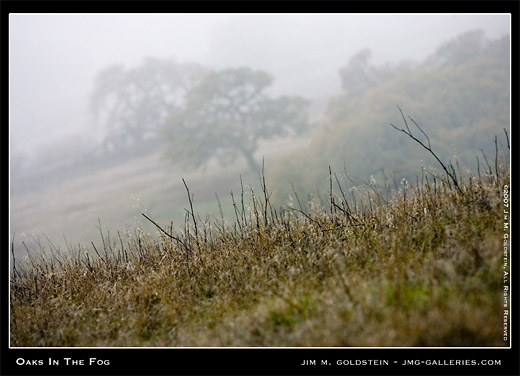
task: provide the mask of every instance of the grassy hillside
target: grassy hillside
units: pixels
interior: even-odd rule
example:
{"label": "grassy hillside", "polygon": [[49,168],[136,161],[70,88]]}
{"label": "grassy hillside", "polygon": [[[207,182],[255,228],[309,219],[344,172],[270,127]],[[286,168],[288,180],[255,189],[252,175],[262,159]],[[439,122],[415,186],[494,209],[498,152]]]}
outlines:
{"label": "grassy hillside", "polygon": [[[154,227],[139,214],[145,209],[161,222],[183,223],[186,204],[186,193],[181,178],[185,178],[192,188],[195,199],[195,212],[203,215],[207,213],[213,218],[220,216],[216,195],[218,195],[225,216],[230,217],[233,213],[229,191],[240,192],[240,177],[258,187],[258,172],[249,172],[245,161],[239,160],[231,166],[221,167],[217,161],[212,161],[206,170],[184,170],[160,158],[160,151],[147,154],[134,156],[121,156],[91,158],[82,164],[63,166],[44,159],[40,162],[23,167],[24,173],[12,176],[10,196],[10,229],[14,239],[16,256],[20,258],[27,254],[25,246],[31,250],[44,246],[49,247],[48,237],[56,248],[66,251],[68,243],[76,244],[94,242],[97,247],[102,246],[97,225],[100,218],[104,231],[118,235],[116,231],[132,232],[134,227],[139,227],[146,232],[154,231]],[[256,157],[260,162],[265,155],[266,166],[274,159],[283,145],[285,150],[299,147],[298,142],[285,139],[261,144]],[[65,154],[60,154],[63,160],[71,159]]]}
{"label": "grassy hillside", "polygon": [[415,182],[386,183],[384,190],[371,183],[347,190],[346,176],[330,171],[325,202],[307,201],[295,194],[287,207],[277,208],[271,205],[268,187],[264,181],[259,192],[245,187],[233,196],[233,218],[218,220],[198,217],[191,208],[181,229],[154,221],[158,233],[149,236],[137,228],[132,235],[102,235],[102,246],[95,249],[97,256],[93,257],[87,252],[93,245],[72,249],[70,256],[53,251],[31,255],[29,261],[14,260],[11,283],[11,345],[16,346],[505,346],[502,337],[503,196],[504,186],[509,184],[509,167],[497,157],[496,164],[475,173],[458,171],[454,179],[424,171]]}
{"label": "grassy hillside", "polygon": [[[268,178],[278,188],[274,197],[283,204],[291,192],[289,180],[300,190],[310,191],[309,187],[319,187],[326,182],[328,164],[339,171],[346,165],[347,173],[367,181],[372,174],[380,182],[383,178],[381,170],[390,176],[394,171],[398,180],[402,178],[412,179],[421,172],[421,167],[437,166],[436,161],[415,145],[404,139],[390,127],[388,123],[401,124],[403,120],[395,105],[398,105],[424,128],[430,136],[434,148],[443,160],[453,160],[455,154],[462,164],[477,170],[476,154],[482,159],[481,147],[487,155],[494,155],[492,136],[501,133],[510,126],[510,67],[509,38],[504,38],[487,42],[484,48],[471,47],[472,55],[463,59],[459,57],[446,60],[440,50],[425,61],[409,66],[398,66],[386,69],[389,73],[363,92],[355,95],[343,94],[333,100],[325,117],[309,145],[298,153],[291,153],[277,162],[268,172]],[[457,41],[454,50],[457,54],[464,47],[465,41]],[[377,70],[382,68],[369,66],[365,69]]]}

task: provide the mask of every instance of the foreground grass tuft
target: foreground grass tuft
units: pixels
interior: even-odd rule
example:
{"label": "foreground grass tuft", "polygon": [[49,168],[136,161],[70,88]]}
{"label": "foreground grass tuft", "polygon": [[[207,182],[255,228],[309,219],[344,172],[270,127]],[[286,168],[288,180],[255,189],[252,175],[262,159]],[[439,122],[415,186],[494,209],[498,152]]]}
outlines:
{"label": "foreground grass tuft", "polygon": [[370,184],[349,190],[342,178],[330,172],[329,197],[321,204],[301,201],[297,194],[288,207],[274,208],[269,201],[270,193],[261,174],[261,193],[243,190],[239,197],[233,197],[235,221],[202,219],[194,213],[189,188],[185,182],[190,205],[183,228],[178,231],[172,226],[162,226],[147,216],[157,227],[157,235],[148,235],[137,229],[131,237],[119,234],[116,240],[103,237],[104,249],[77,248],[66,255],[55,252],[31,253],[27,261],[14,260],[11,281],[11,346],[505,346],[502,335],[503,187],[509,183],[509,167],[497,162],[496,171],[475,175],[461,175],[433,176],[425,171],[415,186],[405,181],[393,191]]}

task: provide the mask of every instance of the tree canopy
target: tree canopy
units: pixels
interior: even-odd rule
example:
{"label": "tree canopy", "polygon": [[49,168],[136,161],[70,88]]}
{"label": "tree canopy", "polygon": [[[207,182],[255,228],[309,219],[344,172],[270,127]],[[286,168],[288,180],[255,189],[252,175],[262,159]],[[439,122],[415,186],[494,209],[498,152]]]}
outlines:
{"label": "tree canopy", "polygon": [[484,32],[481,30],[472,30],[461,34],[455,38],[441,45],[433,56],[433,61],[437,62],[437,64],[453,64],[455,65],[462,64],[470,60],[475,58],[482,53],[487,43]]}
{"label": "tree canopy", "polygon": [[274,80],[268,73],[247,68],[234,68],[209,72],[186,94],[186,106],[180,111],[173,112],[167,119],[162,130],[168,144],[166,156],[186,167],[196,168],[205,165],[212,157],[216,157],[222,164],[227,164],[242,156],[252,170],[258,170],[259,166],[253,155],[260,139],[271,139],[276,136],[288,136],[292,133],[305,131],[308,126],[306,110],[309,103],[304,98],[284,96],[272,99],[268,96],[266,90]]}
{"label": "tree canopy", "polygon": [[[438,168],[438,164],[423,150],[390,127],[390,122],[402,127],[403,123],[397,104],[420,125],[430,137],[433,148],[442,160],[454,162],[455,154],[460,166],[477,170],[478,157],[482,160],[484,152],[489,158],[495,154],[494,136],[498,135],[500,141],[505,143],[504,130],[510,128],[510,41],[508,36],[494,40],[482,39],[482,32],[476,31],[464,34],[445,43],[426,59],[413,65],[395,65],[393,71],[388,68],[384,80],[379,75],[379,83],[369,80],[356,86],[365,88],[362,94],[353,95],[347,84],[344,94],[334,98],[324,119],[317,129],[312,142],[298,154],[293,154],[279,161],[268,172],[270,182],[289,187],[278,195],[286,196],[292,192],[286,180],[293,182],[297,188],[304,190],[319,184],[327,179],[328,164],[340,172],[345,164],[350,176],[367,180],[373,174],[378,182],[385,180],[381,172],[384,168],[391,175],[395,172],[397,178],[413,179],[421,173],[420,166]],[[364,72],[379,72],[381,67],[371,67],[366,58],[370,54],[364,53],[357,57]],[[347,63],[347,67],[353,67],[352,61]]]}
{"label": "tree canopy", "polygon": [[148,58],[141,65],[134,68],[125,69],[122,65],[114,65],[103,70],[97,75],[90,103],[90,108],[95,124],[107,128],[109,132],[105,144],[107,148],[119,151],[132,147],[146,139],[155,139],[158,135],[157,131],[168,115],[183,106],[185,93],[201,76],[204,70],[201,66],[191,63],[179,63],[173,60],[166,60]]}

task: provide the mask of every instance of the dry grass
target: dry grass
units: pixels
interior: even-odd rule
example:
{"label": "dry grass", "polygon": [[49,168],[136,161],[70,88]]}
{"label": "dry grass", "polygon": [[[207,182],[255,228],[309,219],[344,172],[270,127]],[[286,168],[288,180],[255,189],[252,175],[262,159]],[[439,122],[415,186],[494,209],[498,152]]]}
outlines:
{"label": "dry grass", "polygon": [[183,229],[157,224],[157,234],[149,235],[136,228],[134,233],[109,237],[102,233],[104,247],[91,256],[92,247],[71,249],[67,255],[54,250],[46,253],[32,253],[27,261],[14,260],[11,284],[11,346],[404,346],[505,346],[502,338],[503,188],[509,181],[509,166],[498,162],[494,172],[455,175],[457,183],[425,172],[416,184],[403,182],[390,191],[388,181],[381,189],[371,184],[347,190],[345,176],[330,174],[329,196],[322,205],[315,202],[302,203],[298,195],[287,207],[275,208],[269,202],[270,193],[261,178],[261,192],[244,189],[234,196],[235,221],[202,219],[189,209]]}

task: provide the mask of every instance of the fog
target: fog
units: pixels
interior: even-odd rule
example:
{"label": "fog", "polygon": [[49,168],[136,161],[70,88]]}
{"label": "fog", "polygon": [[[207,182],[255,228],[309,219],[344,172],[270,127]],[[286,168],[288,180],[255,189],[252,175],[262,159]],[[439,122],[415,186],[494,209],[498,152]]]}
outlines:
{"label": "fog", "polygon": [[91,132],[87,118],[87,104],[94,78],[99,70],[114,64],[134,65],[146,57],[175,57],[179,59],[201,61],[209,54],[211,30],[221,17],[213,15],[202,16],[184,15],[82,15],[20,15],[10,15],[10,62],[10,114],[11,146],[14,151],[34,152],[40,143],[47,143],[74,132]]}
{"label": "fog", "polygon": [[86,105],[95,75],[100,70],[113,64],[135,65],[146,57],[171,57],[184,61],[195,61],[215,67],[244,66],[266,70],[276,77],[275,85],[280,91],[308,96],[328,95],[339,90],[338,70],[352,54],[365,47],[372,48],[375,62],[393,62],[405,59],[422,59],[442,42],[465,30],[480,28],[490,37],[495,37],[509,32],[509,17],[502,15],[340,15],[237,15],[233,14],[181,15],[176,14],[60,15],[17,14],[10,16],[9,35],[10,91],[10,129],[12,150],[33,153],[40,143],[47,143],[74,132],[92,131],[87,121]]}
{"label": "fog", "polygon": [[[78,226],[94,229],[98,218],[119,229],[127,225],[128,211],[121,210],[122,216],[119,222],[116,214],[120,208],[111,208],[108,214],[101,209],[107,206],[104,200],[118,190],[125,201],[119,205],[139,213],[135,202],[147,197],[143,204],[149,209],[159,205],[152,199],[160,194],[155,191],[168,188],[162,179],[165,173],[178,184],[183,176],[198,176],[203,170],[179,171],[163,160],[156,163],[158,170],[154,176],[143,174],[144,181],[120,179],[118,186],[110,187],[111,174],[132,174],[132,168],[141,168],[149,172],[144,157],[132,164],[107,165],[103,189],[91,197],[79,195],[79,186],[93,183],[81,168],[61,169],[60,165],[91,153],[104,139],[108,130],[92,121],[89,104],[98,72],[118,63],[127,69],[140,65],[145,58],[172,59],[181,63],[196,63],[211,69],[246,67],[265,71],[273,76],[273,83],[269,90],[270,96],[295,95],[308,99],[315,105],[313,116],[318,119],[329,98],[342,92],[339,71],[355,53],[365,48],[372,50],[372,62],[377,65],[423,60],[441,44],[466,31],[482,29],[488,39],[510,34],[510,17],[506,15],[484,15],[444,14],[435,15],[347,14],[67,14],[14,14],[9,16],[9,136],[11,179],[11,233],[33,234],[36,229],[55,238],[64,234],[73,239],[84,239],[71,224],[79,217]],[[57,187],[78,193],[69,204],[60,209],[64,199]],[[224,180],[240,176],[231,168],[223,172]],[[265,152],[280,149],[282,144],[265,145]],[[210,196],[219,190],[218,185],[209,184]],[[96,174],[103,170],[103,162],[95,166]],[[153,192],[140,193],[151,186],[157,187]],[[45,167],[38,164],[46,158],[50,161]],[[221,191],[230,192],[226,185]],[[121,190],[126,183],[129,190]],[[206,193],[196,192],[199,197]]]}

